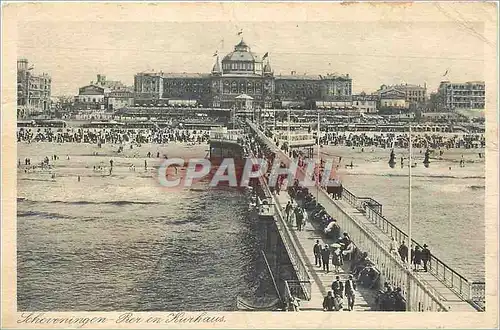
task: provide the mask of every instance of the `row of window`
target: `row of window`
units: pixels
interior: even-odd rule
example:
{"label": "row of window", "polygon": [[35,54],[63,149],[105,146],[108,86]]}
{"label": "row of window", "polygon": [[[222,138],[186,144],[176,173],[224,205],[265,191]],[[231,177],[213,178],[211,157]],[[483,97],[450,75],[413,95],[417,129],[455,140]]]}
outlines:
{"label": "row of window", "polygon": [[[228,81],[224,81],[223,84],[225,86],[237,87],[239,85],[240,87],[244,87],[245,85],[245,82],[239,82],[239,83],[235,81],[230,82]],[[258,82],[256,83],[248,82],[246,85],[249,88],[253,88],[254,85],[257,88],[261,88],[262,84]]]}
{"label": "row of window", "polygon": [[338,90],[329,89],[328,91],[328,95],[351,95],[351,89],[336,89]]}
{"label": "row of window", "polygon": [[253,63],[243,62],[233,62],[229,63],[223,63],[223,70],[230,70],[249,71],[253,71],[254,69],[254,65]]}
{"label": "row of window", "polygon": [[99,103],[103,101],[103,99],[97,98],[93,98],[88,97],[84,98],[79,98],[80,103],[81,102],[90,103],[90,102],[95,103]]}
{"label": "row of window", "polygon": [[472,85],[469,84],[465,85],[448,85],[447,88],[450,89],[467,89],[480,90],[484,90],[485,88],[485,86],[480,84],[476,85]]}
{"label": "row of window", "polygon": [[418,90],[420,91],[407,91],[407,96],[425,96],[425,91],[424,91]]}
{"label": "row of window", "polygon": [[30,87],[32,89],[36,89],[49,90],[50,88],[51,87],[47,85],[43,86],[42,86],[31,84]]}
{"label": "row of window", "polygon": [[250,94],[261,94],[262,90],[259,88],[251,89],[247,89],[243,86],[244,87],[237,88],[236,86],[232,86],[230,89],[229,86],[224,86],[223,89],[223,94],[235,94],[239,93],[241,94],[245,93]]}

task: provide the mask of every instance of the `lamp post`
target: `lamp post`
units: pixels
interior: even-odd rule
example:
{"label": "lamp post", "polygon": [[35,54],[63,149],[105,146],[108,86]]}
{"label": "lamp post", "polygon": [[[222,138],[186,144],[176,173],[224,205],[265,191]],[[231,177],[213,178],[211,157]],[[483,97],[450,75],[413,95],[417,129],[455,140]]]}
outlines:
{"label": "lamp post", "polygon": [[287,142],[287,152],[289,156],[291,153],[291,133],[290,129],[291,113],[291,109],[289,106],[288,111],[288,125]]}
{"label": "lamp post", "polygon": [[316,205],[318,204],[319,192],[320,187],[321,183],[319,180],[320,169],[321,167],[320,148],[320,114],[318,110],[317,115],[317,152],[318,166],[317,177],[318,183],[316,189]]}
{"label": "lamp post", "polygon": [[407,264],[408,270],[407,274],[406,301],[406,310],[410,312],[412,308],[411,303],[411,298],[410,294],[411,290],[411,271],[412,267],[411,260],[412,231],[412,139],[411,122],[409,122],[409,129],[408,148],[409,152],[408,175],[408,224],[407,228],[408,236],[408,240]]}
{"label": "lamp post", "polygon": [[411,255],[412,233],[412,193],[411,195],[412,189],[412,142],[411,121],[409,124],[409,161],[408,184],[409,182],[408,191],[408,257],[407,255],[408,261],[407,286],[407,299],[406,303],[407,311],[411,311],[412,306],[411,305],[410,289],[411,283],[411,279],[410,275],[411,269]]}

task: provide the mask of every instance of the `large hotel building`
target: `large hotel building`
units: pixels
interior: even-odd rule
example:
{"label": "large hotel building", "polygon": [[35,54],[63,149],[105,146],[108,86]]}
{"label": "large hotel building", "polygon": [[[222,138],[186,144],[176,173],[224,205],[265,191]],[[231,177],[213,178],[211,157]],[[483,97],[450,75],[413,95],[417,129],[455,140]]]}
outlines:
{"label": "large hotel building", "polygon": [[17,59],[17,111],[18,117],[22,118],[31,115],[40,114],[49,111],[51,104],[51,78],[47,73],[39,74],[33,73],[33,65],[30,66],[27,59]]}
{"label": "large hotel building", "polygon": [[485,105],[485,81],[474,81],[462,83],[444,81],[439,85],[438,93],[441,98],[442,105],[446,110],[463,109],[484,109]]}
{"label": "large hotel building", "polygon": [[187,73],[175,74],[161,72],[136,74],[134,78],[135,106],[192,105],[219,108],[232,108],[243,98],[252,100],[253,107],[260,108],[293,108],[312,109],[317,107],[322,108],[349,108],[352,104],[352,79],[347,75],[300,75],[292,71],[290,75],[275,75],[267,58],[267,54],[262,57],[255,54],[242,39],[234,48],[235,49],[220,60],[218,54],[215,63],[210,73],[192,74]]}

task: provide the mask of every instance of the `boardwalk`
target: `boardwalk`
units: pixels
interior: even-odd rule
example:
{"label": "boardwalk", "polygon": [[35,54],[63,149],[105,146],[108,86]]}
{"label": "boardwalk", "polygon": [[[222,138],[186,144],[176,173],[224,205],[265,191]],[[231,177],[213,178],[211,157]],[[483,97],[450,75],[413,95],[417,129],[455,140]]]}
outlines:
{"label": "boardwalk", "polygon": [[[333,270],[330,259],[330,271],[328,274],[315,264],[314,256],[312,250],[317,239],[322,245],[334,243],[333,241],[322,237],[322,230],[313,224],[308,222],[302,231],[297,231],[291,221],[288,228],[292,233],[302,258],[303,263],[306,267],[312,282],[311,293],[311,301],[301,301],[301,310],[322,310],[322,306],[323,298],[331,288],[331,285],[337,275],[341,277],[341,281],[347,280],[349,273],[349,261],[344,264],[342,272],[337,274]],[[373,309],[375,296],[373,291],[358,286],[354,308],[354,311],[364,311]],[[285,190],[275,197],[284,213],[284,207],[291,199]],[[344,296],[344,307],[347,307],[347,301]]]}
{"label": "boardwalk", "polygon": [[[432,288],[434,293],[440,298],[444,305],[446,305],[450,311],[456,311],[465,312],[463,311],[476,312],[475,308],[470,304],[462,299],[455,293],[441,282],[433,275],[429,272],[414,272],[415,276]],[[363,213],[356,209],[344,200],[335,200],[334,202],[353,218],[357,221],[365,226],[376,236],[378,240],[383,241],[388,249],[391,241],[391,237],[382,231],[363,214]]]}
{"label": "boardwalk", "polygon": [[[314,266],[314,257],[312,254],[312,248],[316,239],[320,239],[324,243],[331,243],[321,238],[319,233],[309,222],[307,230],[300,232],[293,231],[301,247],[301,253],[310,273],[310,276],[314,281],[312,297],[310,303],[304,303],[304,308],[308,309],[318,305],[321,307],[321,302],[318,302],[325,294],[335,277],[332,273],[326,274],[321,270]],[[369,233],[372,238],[388,250],[390,245],[391,237],[368,219],[366,215],[361,212],[350,204],[342,200],[333,200],[325,191],[314,186],[310,188],[310,192],[314,195],[318,197],[318,202],[324,206],[327,211],[335,209],[341,209],[351,219]],[[438,298],[448,311],[465,311],[476,312],[475,308],[445,285],[430,273],[420,272],[415,272],[414,276],[424,284],[428,290],[432,292]],[[369,310],[374,301],[374,293],[368,290],[364,291],[360,288],[356,303],[355,310]],[[291,161],[289,157],[284,153],[268,138],[264,136],[262,132],[257,129],[254,124],[249,124],[276,154],[280,161],[289,166]],[[283,208],[290,197],[283,191],[278,197],[280,203]],[[342,278],[347,278],[346,267],[344,273],[340,274]]]}

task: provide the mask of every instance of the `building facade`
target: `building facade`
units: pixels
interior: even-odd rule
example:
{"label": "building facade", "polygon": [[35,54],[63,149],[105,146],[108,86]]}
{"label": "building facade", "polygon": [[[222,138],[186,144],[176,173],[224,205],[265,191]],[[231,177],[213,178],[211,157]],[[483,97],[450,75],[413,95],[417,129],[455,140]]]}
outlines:
{"label": "building facade", "polygon": [[116,90],[110,92],[105,96],[104,101],[106,105],[106,109],[110,111],[116,110],[132,106],[134,105],[134,93],[129,90]]}
{"label": "building facade", "polygon": [[75,99],[74,106],[76,110],[103,110],[106,108],[105,99],[105,95],[104,88],[96,85],[91,84],[83,87],[79,88],[79,92]]}
{"label": "building facade", "polygon": [[442,102],[442,106],[445,110],[464,109],[484,109],[485,103],[485,81],[474,81],[462,83],[455,83],[447,81],[442,81],[438,89],[439,101]]}
{"label": "building facade", "polygon": [[409,110],[410,104],[407,100],[405,92],[398,89],[390,89],[385,89],[379,93],[378,98],[379,98],[378,103],[378,110],[382,113],[388,114],[392,113],[396,113]]}
{"label": "building facade", "polygon": [[352,107],[359,111],[361,113],[376,113],[377,111],[378,96],[374,95],[358,94],[360,95],[353,95],[352,98]]}
{"label": "building facade", "polygon": [[17,62],[17,99],[18,117],[25,117],[32,115],[46,113],[51,109],[51,77],[45,73],[39,75],[32,72],[34,66],[29,66],[29,63],[27,59],[19,59]]}
{"label": "building facade", "polygon": [[131,87],[125,86],[122,82],[118,81],[107,80],[105,75],[99,74],[98,73],[96,82],[93,81],[88,85],[79,88],[79,92],[75,99],[74,106],[75,110],[114,110],[133,105],[134,103],[134,94]]}
{"label": "building facade", "polygon": [[425,83],[424,86],[411,84],[400,84],[398,85],[382,85],[376,93],[380,97],[382,93],[386,92],[389,90],[396,90],[404,93],[406,101],[410,104],[425,104],[427,100],[427,89]]}
{"label": "building facade", "polygon": [[288,75],[275,75],[271,67],[267,54],[262,57],[254,53],[242,39],[232,51],[221,59],[217,56],[213,67],[210,73],[202,74],[152,72],[136,74],[134,78],[135,106],[159,106],[175,104],[189,104],[199,106],[219,108],[233,108],[238,104],[237,97],[241,95],[246,95],[252,98],[252,105],[256,108],[315,108],[318,101],[343,101],[350,102],[352,93],[352,79],[347,75],[300,75],[293,71]]}

